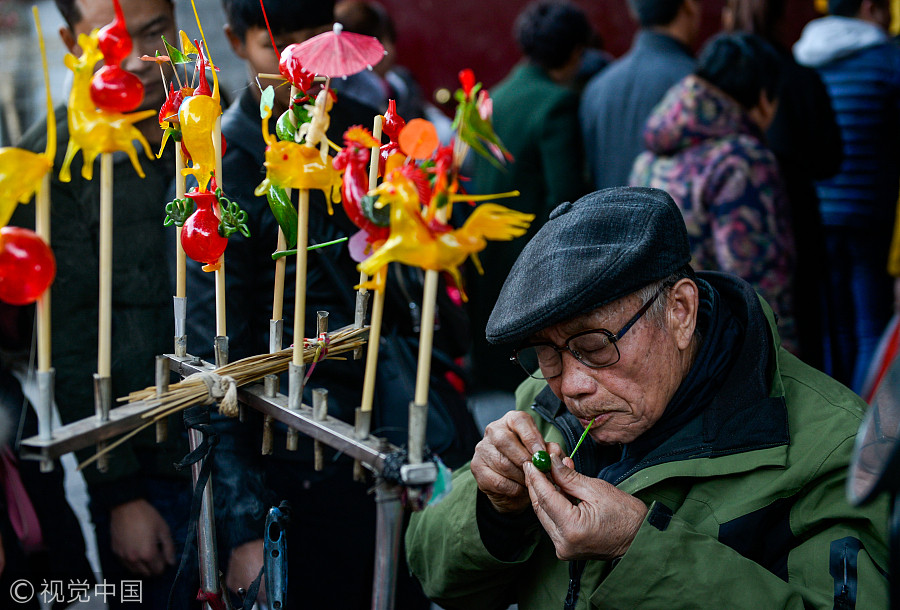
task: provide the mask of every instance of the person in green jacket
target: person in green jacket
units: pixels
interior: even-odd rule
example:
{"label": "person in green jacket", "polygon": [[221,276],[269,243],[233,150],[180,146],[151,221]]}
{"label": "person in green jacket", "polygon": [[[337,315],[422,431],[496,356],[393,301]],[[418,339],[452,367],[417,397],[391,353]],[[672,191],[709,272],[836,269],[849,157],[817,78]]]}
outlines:
{"label": "person in green jacket", "polygon": [[[866,404],[848,389],[780,348],[773,312],[743,279],[717,272],[692,272],[686,229],[674,201],[664,190],[614,187],[559,206],[515,262],[486,328],[489,341],[514,345],[514,357],[530,376],[517,390],[517,409],[488,426],[469,465],[455,472],[450,496],[412,516],[406,538],[409,565],[429,597],[447,608],[504,608],[516,602],[521,610],[560,608],[887,608],[887,502],[883,498],[863,508],[850,506],[845,495],[848,465]],[[530,460],[540,449],[550,452],[551,471],[542,474]],[[581,447],[570,456],[588,423],[591,427]]]}
{"label": "person in green jacket", "polygon": [[483,274],[472,272],[467,276],[472,338],[472,381],[476,392],[506,392],[511,397],[520,380],[515,365],[491,366],[506,354],[484,340],[484,329],[503,283],[524,245],[547,219],[550,212],[561,201],[573,201],[589,191],[578,121],[578,95],[573,83],[586,47],[591,43],[593,31],[585,11],[573,4],[547,0],[538,0],[527,5],[515,19],[514,34],[523,57],[500,82],[490,89],[493,111],[493,128],[513,157],[502,168],[495,160],[472,154],[472,181],[467,188],[471,193],[492,194],[518,190],[519,196],[502,201],[505,205],[536,216],[524,239],[489,243],[480,257]]}

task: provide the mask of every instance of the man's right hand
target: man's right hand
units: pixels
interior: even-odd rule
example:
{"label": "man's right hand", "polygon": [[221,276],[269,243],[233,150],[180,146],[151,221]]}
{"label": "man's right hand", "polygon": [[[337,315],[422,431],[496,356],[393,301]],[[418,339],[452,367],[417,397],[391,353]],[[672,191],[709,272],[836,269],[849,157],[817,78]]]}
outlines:
{"label": "man's right hand", "polygon": [[144,499],[137,499],[117,506],[110,511],[110,528],[112,549],[128,570],[139,576],[148,577],[162,574],[168,565],[175,565],[175,549],[168,525],[156,509]]}
{"label": "man's right hand", "polygon": [[488,425],[485,430],[485,436],[477,445],[470,467],[480,490],[487,495],[497,512],[519,512],[529,507],[531,502],[525,483],[525,477],[522,466],[524,462],[531,460],[533,454],[540,450],[546,450],[546,444],[531,417],[520,411],[511,411],[500,419]]}

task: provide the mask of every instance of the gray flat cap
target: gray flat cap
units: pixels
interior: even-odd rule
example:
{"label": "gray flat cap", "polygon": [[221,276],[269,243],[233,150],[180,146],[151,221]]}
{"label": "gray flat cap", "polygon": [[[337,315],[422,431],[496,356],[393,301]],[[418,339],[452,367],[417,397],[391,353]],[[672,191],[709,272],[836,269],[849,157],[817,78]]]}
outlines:
{"label": "gray flat cap", "polygon": [[672,274],[690,262],[691,254],[685,225],[679,209],[668,193],[658,189],[631,187],[617,187],[592,193],[572,203],[563,203],[551,212],[549,220],[524,248],[508,275],[486,327],[486,339],[493,344],[522,342],[537,331],[593,310]]}

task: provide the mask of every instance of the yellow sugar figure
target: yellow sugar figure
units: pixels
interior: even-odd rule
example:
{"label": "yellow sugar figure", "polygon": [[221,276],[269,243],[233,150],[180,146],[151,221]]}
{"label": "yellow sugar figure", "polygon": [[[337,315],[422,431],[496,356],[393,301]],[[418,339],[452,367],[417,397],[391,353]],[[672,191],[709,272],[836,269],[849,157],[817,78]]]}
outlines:
{"label": "yellow sugar figure", "polygon": [[45,45],[40,25],[39,15],[35,6],[33,10],[38,37],[43,67],[47,105],[47,141],[44,153],[36,153],[18,148],[8,147],[0,148],[0,228],[7,225],[17,204],[28,203],[34,194],[39,191],[43,178],[52,168],[56,152],[56,127],[50,90]]}
{"label": "yellow sugar figure", "polygon": [[[52,169],[53,161],[53,156],[46,153],[36,153],[18,148],[6,147],[0,149],[0,228],[7,225],[18,203],[28,203],[32,197],[39,189],[44,176]],[[48,132],[48,149],[51,146]]]}
{"label": "yellow sugar figure", "polygon": [[[199,85],[194,93],[179,106],[178,114],[182,137],[182,142],[190,155],[192,163],[191,167],[183,170],[185,176],[192,175],[196,178],[200,191],[206,191],[211,176],[215,174],[217,155],[214,143],[216,121],[222,113],[218,80],[215,70],[202,51],[202,47],[198,47],[199,61]],[[210,91],[206,74],[206,67],[213,68],[214,89]]]}
{"label": "yellow sugar figure", "polygon": [[305,139],[305,144],[311,147],[319,147],[322,164],[327,162],[328,148],[330,145],[338,151],[341,149],[328,140],[326,133],[330,125],[330,111],[334,105],[329,90],[325,88],[320,91],[314,104],[305,106],[310,115],[310,121],[298,126],[297,137]]}
{"label": "yellow sugar figure", "polygon": [[126,151],[136,172],[143,178],[145,174],[141,168],[133,142],[136,138],[140,142],[148,159],[153,158],[148,142],[133,124],[156,114],[154,109],[132,113],[106,112],[96,108],[90,96],[90,84],[94,66],[103,57],[98,47],[98,30],[94,29],[90,35],[80,34],[77,41],[83,52],[79,59],[70,53],[65,56],[64,63],[74,74],[72,87],[68,102],[69,141],[59,178],[63,183],[71,180],[70,165],[79,150],[83,151],[84,159],[82,174],[84,179],[91,180],[93,175],[93,165],[98,154]]}
{"label": "yellow sugar figure", "polygon": [[266,178],[255,188],[255,195],[260,196],[267,193],[272,186],[283,188],[302,189],[317,189],[323,191],[328,202],[328,213],[333,213],[331,202],[340,202],[341,198],[340,192],[342,181],[342,172],[334,169],[329,156],[324,162],[317,148],[288,141],[279,141],[274,135],[269,133],[268,124],[271,113],[268,108],[262,123],[263,136],[267,144],[265,156]]}
{"label": "yellow sugar figure", "polygon": [[[410,165],[391,172],[383,183],[373,191],[378,197],[376,207],[390,206],[390,235],[384,244],[358,266],[359,270],[371,277],[376,276],[377,271],[392,261],[431,270],[447,272],[451,275],[462,296],[466,300],[458,267],[470,256],[476,259],[477,253],[485,248],[488,240],[507,241],[524,234],[535,217],[494,203],[481,204],[475,209],[461,228],[455,229],[446,225],[438,226],[426,222],[422,215],[422,207],[414,180],[414,173],[422,171]],[[374,279],[362,286],[368,288],[379,288]]]}
{"label": "yellow sugar figure", "polygon": [[210,177],[215,173],[216,155],[215,148],[212,138],[213,130],[216,120],[221,113],[221,105],[210,96],[195,94],[186,99],[181,105],[178,115],[182,133],[182,142],[191,156],[192,166],[183,170],[184,175],[193,175],[197,180],[200,192],[206,190]]}

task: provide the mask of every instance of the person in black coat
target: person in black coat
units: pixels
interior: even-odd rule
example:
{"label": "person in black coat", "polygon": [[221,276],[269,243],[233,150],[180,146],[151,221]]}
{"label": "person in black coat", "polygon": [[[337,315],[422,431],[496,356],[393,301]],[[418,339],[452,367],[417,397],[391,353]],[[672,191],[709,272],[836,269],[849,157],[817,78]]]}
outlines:
{"label": "person in black coat", "polygon": [[775,153],[788,199],[796,249],[796,267],[794,275],[795,319],[801,359],[819,369],[826,370],[830,361],[823,340],[829,321],[825,292],[827,277],[824,234],[814,182],[836,175],[843,157],[841,136],[827,90],[816,71],[798,64],[785,43],[785,18],[786,0],[728,0],[723,11],[723,26],[725,30],[747,31],[760,36],[772,45],[781,61],[781,84],[778,96],[779,102],[774,119],[766,134],[769,148]]}

